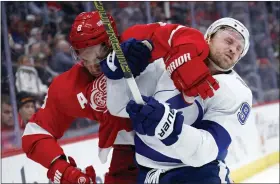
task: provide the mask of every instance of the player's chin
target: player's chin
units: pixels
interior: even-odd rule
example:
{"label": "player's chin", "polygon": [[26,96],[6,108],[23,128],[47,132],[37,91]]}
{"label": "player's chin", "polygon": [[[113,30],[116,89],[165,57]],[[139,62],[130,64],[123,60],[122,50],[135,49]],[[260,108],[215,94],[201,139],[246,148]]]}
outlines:
{"label": "player's chin", "polygon": [[91,71],[90,70],[91,75],[93,75],[94,77],[98,77],[103,73],[100,71],[96,72],[95,70],[95,72]]}
{"label": "player's chin", "polygon": [[235,62],[234,58],[228,58],[228,57],[224,60],[225,62],[225,66],[226,64],[228,68],[232,67],[236,62]]}
{"label": "player's chin", "polygon": [[223,61],[219,63],[219,67],[221,67],[221,68],[226,70],[232,67],[233,65],[233,64],[231,60],[227,58],[228,59],[221,60]]}
{"label": "player's chin", "polygon": [[101,68],[100,70],[100,66],[99,68],[93,66],[90,66],[86,67],[89,72],[92,76],[97,77],[101,75],[102,73]]}

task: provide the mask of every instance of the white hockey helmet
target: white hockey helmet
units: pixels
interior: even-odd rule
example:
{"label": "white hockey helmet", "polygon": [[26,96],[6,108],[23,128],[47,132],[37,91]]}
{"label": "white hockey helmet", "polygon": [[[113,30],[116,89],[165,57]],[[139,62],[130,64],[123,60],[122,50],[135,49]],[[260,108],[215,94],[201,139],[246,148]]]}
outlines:
{"label": "white hockey helmet", "polygon": [[235,19],[229,17],[225,17],[217,20],[210,25],[207,30],[205,34],[204,33],[204,38],[207,40],[222,27],[227,26],[232,28],[238,31],[243,37],[245,41],[244,47],[241,55],[239,59],[239,60],[246,55],[247,52],[249,48],[250,42],[249,36],[249,32],[247,28],[239,21]]}

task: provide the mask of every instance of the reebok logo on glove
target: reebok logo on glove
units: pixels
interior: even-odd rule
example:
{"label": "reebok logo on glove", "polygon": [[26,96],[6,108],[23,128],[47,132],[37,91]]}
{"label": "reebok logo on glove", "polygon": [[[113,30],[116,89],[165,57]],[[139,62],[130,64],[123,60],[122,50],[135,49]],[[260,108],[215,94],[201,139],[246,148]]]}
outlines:
{"label": "reebok logo on glove", "polygon": [[184,55],[178,57],[178,58],[171,62],[167,68],[167,70],[170,76],[171,76],[171,75],[173,72],[175,70],[184,63],[190,60],[191,60],[191,58],[190,53],[187,53],[183,54]]}
{"label": "reebok logo on glove", "polygon": [[[86,182],[86,178],[84,177],[79,177],[78,180],[78,184],[85,184]],[[92,181],[91,182],[92,184]]]}
{"label": "reebok logo on glove", "polygon": [[155,135],[158,139],[162,140],[168,137],[173,131],[174,124],[176,117],[176,113],[178,112],[174,109],[169,109],[171,108],[167,105],[163,104],[165,107],[165,111],[163,116],[161,120],[157,126],[155,130]]}

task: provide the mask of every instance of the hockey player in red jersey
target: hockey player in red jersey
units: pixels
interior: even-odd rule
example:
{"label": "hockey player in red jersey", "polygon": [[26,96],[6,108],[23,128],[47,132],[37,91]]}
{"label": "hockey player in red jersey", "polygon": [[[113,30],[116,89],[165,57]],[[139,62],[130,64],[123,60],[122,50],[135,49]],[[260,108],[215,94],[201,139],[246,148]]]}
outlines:
{"label": "hockey player in red jersey", "polygon": [[[106,107],[106,80],[100,69],[99,61],[107,56],[110,50],[109,39],[101,22],[97,12],[80,13],[76,18],[72,26],[69,39],[74,51],[82,60],[76,64],[68,71],[55,78],[49,88],[43,105],[34,115],[27,124],[22,139],[22,147],[28,158],[40,164],[48,169],[47,176],[51,181],[58,183],[88,183],[95,182],[95,172],[92,166],[87,167],[84,173],[76,167],[74,159],[70,157],[67,163],[67,158],[63,150],[57,142],[68,128],[75,118],[84,117],[100,122],[99,135],[99,147],[101,148],[100,157],[105,162],[109,149],[114,143],[119,131],[126,132],[131,141],[118,141],[114,147],[111,164],[108,172],[105,177],[105,183],[132,183],[136,181],[137,169],[134,163],[134,147],[132,146],[133,138],[132,129],[129,119],[122,118],[111,116]],[[117,35],[116,25],[112,17],[109,16],[111,22]],[[139,59],[148,60],[144,57],[150,57],[150,53],[148,49],[148,55],[144,53]],[[138,44],[138,48],[147,47],[142,44]],[[93,154],[93,158],[98,156]],[[132,55],[125,57],[131,57]]]}

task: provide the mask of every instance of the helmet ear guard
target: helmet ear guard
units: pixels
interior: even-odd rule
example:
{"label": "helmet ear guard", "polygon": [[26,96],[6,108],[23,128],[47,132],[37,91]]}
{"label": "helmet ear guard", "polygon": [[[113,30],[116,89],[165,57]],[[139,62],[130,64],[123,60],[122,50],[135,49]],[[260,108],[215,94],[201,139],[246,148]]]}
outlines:
{"label": "helmet ear guard", "polygon": [[81,58],[77,55],[79,55],[79,51],[74,49],[73,46],[70,46],[70,51],[71,55],[75,62],[81,61]]}

